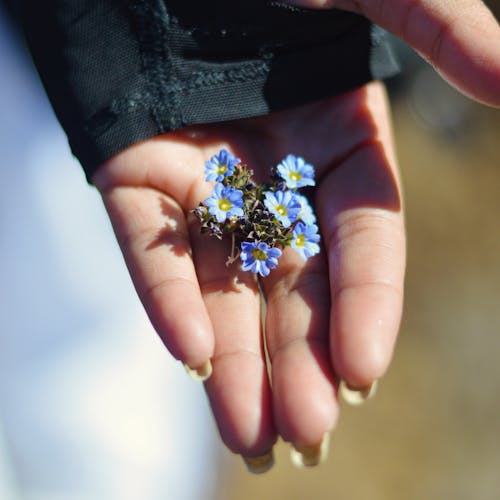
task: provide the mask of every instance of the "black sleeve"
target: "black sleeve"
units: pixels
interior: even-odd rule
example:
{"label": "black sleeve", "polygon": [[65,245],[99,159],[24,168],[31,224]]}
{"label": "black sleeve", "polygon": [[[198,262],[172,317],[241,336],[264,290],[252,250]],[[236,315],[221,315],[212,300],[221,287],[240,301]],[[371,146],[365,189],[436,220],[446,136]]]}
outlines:
{"label": "black sleeve", "polygon": [[397,67],[380,30],[363,17],[338,10],[317,11],[295,8],[282,3],[265,0],[234,1],[230,0],[18,0],[19,13],[33,57],[55,111],[68,136],[72,150],[84,167],[88,177],[103,162],[133,143],[191,124],[206,123],[260,115],[328,97],[354,88],[374,79],[380,79],[393,75]]}

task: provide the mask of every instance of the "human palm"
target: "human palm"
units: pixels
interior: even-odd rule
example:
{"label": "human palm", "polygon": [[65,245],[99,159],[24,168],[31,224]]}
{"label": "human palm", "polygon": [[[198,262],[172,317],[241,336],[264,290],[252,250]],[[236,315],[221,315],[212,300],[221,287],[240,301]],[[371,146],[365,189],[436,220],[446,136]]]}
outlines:
{"label": "human palm", "polygon": [[[337,383],[341,377],[352,387],[367,387],[384,373],[390,360],[401,314],[404,262],[404,236],[401,199],[383,87],[375,82],[343,96],[263,117],[220,124],[191,127],[144,142],[125,151],[99,169],[93,180],[102,194],[136,289],[159,335],[173,355],[192,368],[202,367],[210,359],[214,370],[205,386],[223,439],[230,449],[245,456],[258,456],[270,451],[278,433],[297,447],[318,445],[334,426],[338,414]],[[204,180],[204,162],[225,146],[254,170],[256,179],[265,181],[270,168],[290,152],[301,156],[316,166],[317,185],[311,196],[316,205],[323,245],[322,253],[304,263],[296,253],[286,248],[277,268],[259,283],[253,274],[241,271],[238,261],[226,267],[231,242],[203,235],[190,211],[211,193],[211,185]],[[261,327],[261,290],[267,306],[265,326]],[[271,370],[271,383],[267,373],[264,336]]]}
{"label": "human palm", "polygon": [[[208,375],[211,364],[214,370],[205,385],[223,441],[234,451],[248,457],[266,456],[279,434],[305,456],[317,450],[326,433],[334,427],[338,413],[337,386],[341,378],[352,388],[364,389],[385,373],[389,364],[399,324],[402,304],[405,246],[401,196],[385,98],[381,83],[372,83],[335,98],[267,116],[219,124],[195,126],[140,143],[124,151],[99,168],[92,180],[101,192],[137,290],[158,333],[172,354],[201,375]],[[304,263],[290,248],[285,250],[276,269],[258,282],[253,274],[242,272],[238,263],[225,266],[231,243],[200,234],[197,222],[189,212],[210,194],[211,187],[204,179],[204,162],[223,147],[232,151],[254,170],[257,180],[265,180],[270,168],[291,152],[316,165],[317,184],[312,193],[322,236],[323,252]],[[361,13],[408,41],[453,84],[479,101],[500,107],[500,31],[498,23],[480,0],[357,0],[287,0],[298,5],[311,8],[337,7]],[[261,326],[262,294],[266,302],[265,326]],[[257,468],[270,462],[254,462]]]}

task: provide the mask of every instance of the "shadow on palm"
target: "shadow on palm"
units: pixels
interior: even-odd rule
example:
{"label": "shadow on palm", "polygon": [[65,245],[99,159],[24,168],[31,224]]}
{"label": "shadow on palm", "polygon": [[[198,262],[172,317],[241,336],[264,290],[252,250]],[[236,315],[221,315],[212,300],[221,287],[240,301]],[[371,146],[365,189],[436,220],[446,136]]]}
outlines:
{"label": "shadow on palm", "polygon": [[[134,246],[133,235],[139,235],[140,248],[124,252],[140,295],[159,334],[174,355],[192,366],[199,366],[209,356],[215,369],[205,385],[222,438],[232,451],[254,454],[266,451],[274,441],[276,431],[286,440],[296,443],[315,444],[335,425],[337,410],[335,376],[346,376],[334,353],[339,345],[332,323],[341,315],[335,305],[345,267],[349,268],[350,256],[344,253],[344,229],[354,219],[383,212],[397,214],[401,211],[401,202],[391,149],[388,119],[382,89],[376,82],[343,96],[267,116],[218,124],[194,126],[147,141],[118,157],[103,169],[96,183],[103,193],[117,234],[126,233],[125,246]],[[219,239],[200,234],[200,226],[189,213],[211,193],[211,184],[204,181],[204,162],[223,148],[229,149],[253,170],[258,182],[267,181],[269,170],[290,153],[303,157],[317,168],[317,185],[310,193],[317,212],[324,251],[305,262],[291,249],[285,248],[278,267],[259,283],[267,302],[266,343],[272,369],[272,392],[267,376],[259,310],[259,286],[254,274],[242,271],[238,262],[226,267],[231,245],[230,238]],[[205,325],[196,331],[197,344],[191,339],[193,332],[182,318]],[[145,220],[150,238],[144,238],[144,227],[127,228],[135,219]],[[145,192],[148,205],[147,209],[140,205],[137,196]],[[133,195],[139,213],[137,217],[130,201]],[[376,366],[378,371],[385,371],[384,361]],[[206,314],[214,334],[209,335]],[[187,316],[179,315],[182,306]]]}

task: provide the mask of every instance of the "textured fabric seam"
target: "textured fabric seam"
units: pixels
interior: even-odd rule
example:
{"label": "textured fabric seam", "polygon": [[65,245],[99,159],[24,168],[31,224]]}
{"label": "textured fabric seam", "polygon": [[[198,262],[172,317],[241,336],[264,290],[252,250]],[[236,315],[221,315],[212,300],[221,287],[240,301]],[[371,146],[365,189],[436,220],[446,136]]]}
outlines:
{"label": "textured fabric seam", "polygon": [[[235,83],[249,81],[264,77],[270,70],[271,61],[276,54],[272,51],[275,47],[262,47],[261,59],[242,64],[238,67],[220,70],[194,71],[187,80],[179,81],[175,76],[175,65],[167,45],[169,17],[164,4],[161,0],[129,0],[129,7],[139,46],[143,70],[147,77],[149,91],[142,93],[134,93],[114,99],[110,104],[85,121],[85,128],[93,137],[98,137],[113,125],[121,114],[141,109],[149,109],[160,134],[184,125],[181,110],[182,96],[191,94],[205,87],[215,87],[229,83]],[[380,34],[372,30],[372,44],[376,46],[381,43]],[[177,22],[174,18],[170,22]]]}
{"label": "textured fabric seam", "polygon": [[165,6],[161,0],[130,0],[129,8],[138,40],[142,63],[153,98],[144,104],[150,108],[159,132],[162,133],[178,125],[178,113],[179,105],[177,96],[169,89],[174,80],[173,68],[170,53],[166,45],[168,16]]}

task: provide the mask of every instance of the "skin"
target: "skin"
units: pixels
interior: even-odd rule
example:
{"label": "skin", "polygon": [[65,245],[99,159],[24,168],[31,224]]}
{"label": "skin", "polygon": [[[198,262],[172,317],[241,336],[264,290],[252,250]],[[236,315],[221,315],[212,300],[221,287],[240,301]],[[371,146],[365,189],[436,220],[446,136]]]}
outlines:
{"label": "skin", "polygon": [[500,52],[498,22],[481,0],[289,0],[284,2],[301,7],[320,9],[335,7],[364,15],[387,30],[401,38],[414,48],[431,64],[435,67],[446,80],[468,96],[491,106],[500,107],[500,93],[498,79]]}
{"label": "skin", "polygon": [[[214,374],[204,383],[222,439],[231,450],[246,456],[257,456],[270,451],[278,435],[297,446],[319,444],[326,432],[334,428],[338,416],[337,383],[341,377],[354,387],[364,387],[383,376],[389,366],[399,326],[402,308],[405,259],[405,242],[402,194],[390,129],[390,117],[383,86],[376,81],[339,97],[254,119],[185,128],[132,146],[99,168],[93,178],[105,204],[139,296],[157,332],[172,354],[191,367],[199,367],[211,358]],[[317,169],[317,186],[312,192],[322,236],[322,252],[305,263],[290,249],[286,249],[277,269],[259,283],[252,274],[242,272],[237,264],[225,266],[231,244],[199,234],[199,227],[189,212],[210,194],[212,186],[204,181],[204,162],[223,147],[232,151],[254,170],[257,180],[264,180],[270,168],[291,152],[306,158]],[[340,7],[360,12],[407,40],[441,71],[450,82],[479,101],[500,107],[500,32],[498,24],[480,1],[376,0],[332,2],[307,0],[292,2],[308,8]],[[266,300],[265,339],[270,361],[272,389],[267,375],[260,315],[260,290]]]}

